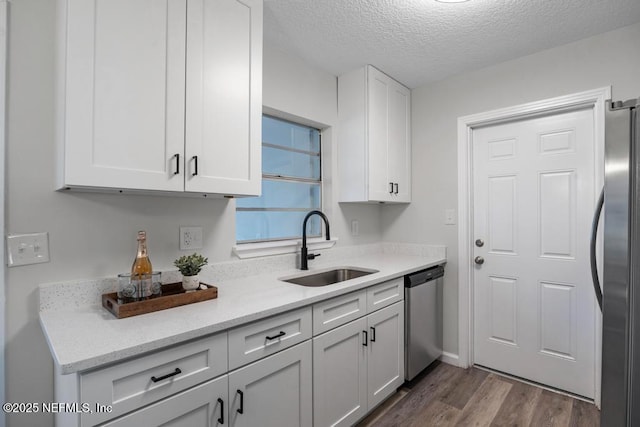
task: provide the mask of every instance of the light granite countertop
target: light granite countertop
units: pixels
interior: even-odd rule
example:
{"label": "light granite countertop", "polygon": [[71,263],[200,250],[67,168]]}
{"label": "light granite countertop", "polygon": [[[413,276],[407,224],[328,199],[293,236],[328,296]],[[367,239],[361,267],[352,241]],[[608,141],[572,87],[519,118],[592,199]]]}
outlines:
{"label": "light granite countertop", "polygon": [[203,282],[215,284],[218,288],[218,298],[216,299],[118,320],[105,309],[96,304],[63,309],[40,311],[40,321],[51,351],[60,373],[69,374],[94,368],[192,339],[219,332],[253,321],[305,306],[333,297],[364,288],[426,268],[447,262],[443,249],[442,254],[433,253],[418,255],[378,253],[310,267],[309,273],[333,267],[351,266],[379,270],[379,272],[344,282],[321,287],[305,287],[281,281],[279,278],[305,273],[299,270],[291,269],[225,280],[217,280],[203,271],[200,278]]}

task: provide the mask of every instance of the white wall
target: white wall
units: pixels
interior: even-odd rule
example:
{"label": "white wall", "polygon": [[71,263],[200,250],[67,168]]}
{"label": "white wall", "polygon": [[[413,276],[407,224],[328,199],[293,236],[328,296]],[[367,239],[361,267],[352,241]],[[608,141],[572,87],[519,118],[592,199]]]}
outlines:
{"label": "white wall", "polygon": [[457,273],[457,226],[444,225],[444,208],[457,208],[457,117],[611,85],[614,100],[640,97],[640,23],[632,26],[486,68],[478,71],[456,76],[412,91],[413,155],[413,202],[407,207],[386,206],[382,211],[383,240],[392,241],[443,244],[448,247],[448,263],[446,269],[444,299],[444,351],[456,354],[458,350]]}
{"label": "white wall", "polygon": [[[6,383],[7,387],[6,400],[12,402],[53,402],[52,360],[38,321],[38,283],[110,276],[129,269],[135,253],[135,236],[138,229],[148,230],[150,257],[156,269],[172,269],[172,260],[178,256],[178,231],[180,225],[200,225],[204,232],[204,252],[213,262],[231,259],[231,248],[235,242],[234,201],[206,199],[55,192],[54,117],[55,2],[50,0],[14,0],[10,6],[7,148],[7,232],[14,233],[49,231],[51,263],[9,268],[7,286]],[[318,123],[334,126],[337,114],[336,78],[266,46],[264,65],[264,104],[270,107]],[[339,237],[341,245],[379,241],[381,236],[379,208],[370,206],[341,209],[330,197],[336,181],[327,176],[329,187],[326,210],[331,211],[332,233]],[[53,423],[51,415],[8,416],[8,426],[49,426]],[[350,218],[360,218],[360,236],[353,240],[346,231]],[[330,157],[332,141],[327,148],[329,162],[335,161]]]}

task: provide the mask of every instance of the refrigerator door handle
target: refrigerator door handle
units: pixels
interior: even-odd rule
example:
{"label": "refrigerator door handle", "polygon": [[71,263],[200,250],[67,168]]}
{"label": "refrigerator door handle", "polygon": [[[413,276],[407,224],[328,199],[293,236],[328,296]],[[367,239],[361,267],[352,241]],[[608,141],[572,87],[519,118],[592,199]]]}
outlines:
{"label": "refrigerator door handle", "polygon": [[590,245],[590,259],[592,280],[597,301],[601,311],[602,311],[602,291],[598,275],[598,270],[596,256],[596,244],[599,222],[604,202],[604,189],[603,187],[598,200],[592,223],[592,229]]}

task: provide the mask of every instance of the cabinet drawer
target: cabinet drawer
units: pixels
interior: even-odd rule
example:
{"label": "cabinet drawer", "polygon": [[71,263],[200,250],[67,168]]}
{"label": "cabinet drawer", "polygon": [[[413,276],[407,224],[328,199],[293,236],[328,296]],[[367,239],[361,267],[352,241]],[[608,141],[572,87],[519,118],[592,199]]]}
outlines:
{"label": "cabinet drawer", "polygon": [[317,335],[334,328],[345,324],[366,314],[366,290],[352,293],[333,298],[329,300],[318,303],[313,306],[313,334]]}
{"label": "cabinet drawer", "polygon": [[[174,347],[105,368],[80,375],[80,401],[89,403],[92,407],[93,413],[82,414],[81,419],[83,426],[96,424],[126,413],[225,373],[227,369],[227,333],[221,333],[216,335]],[[95,404],[112,406],[113,410],[109,413],[95,411]]]}
{"label": "cabinet drawer", "polygon": [[371,287],[367,289],[367,314],[372,312],[404,299],[404,278],[400,277]]}
{"label": "cabinet drawer", "polygon": [[312,335],[311,314],[311,307],[305,308],[255,322],[245,326],[229,331],[229,371],[309,339]]}

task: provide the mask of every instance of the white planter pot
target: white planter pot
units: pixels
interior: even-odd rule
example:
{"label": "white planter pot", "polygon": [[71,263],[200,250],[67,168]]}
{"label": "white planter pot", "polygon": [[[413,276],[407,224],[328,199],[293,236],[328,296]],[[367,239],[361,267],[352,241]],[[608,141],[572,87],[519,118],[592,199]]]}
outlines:
{"label": "white planter pot", "polygon": [[199,286],[200,284],[199,279],[199,275],[195,275],[193,276],[183,276],[182,283],[183,288],[185,291],[189,291],[196,290]]}

